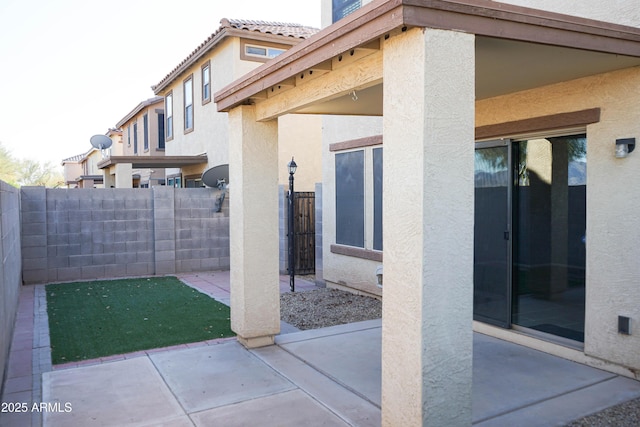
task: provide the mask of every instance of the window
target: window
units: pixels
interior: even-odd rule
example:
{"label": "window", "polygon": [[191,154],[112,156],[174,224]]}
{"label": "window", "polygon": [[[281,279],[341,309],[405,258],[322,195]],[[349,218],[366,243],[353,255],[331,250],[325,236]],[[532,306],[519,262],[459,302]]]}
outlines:
{"label": "window", "polygon": [[192,176],[190,177],[185,177],[185,187],[188,188],[197,188],[204,187],[203,182],[202,184],[201,176]]}
{"label": "window", "polygon": [[148,125],[148,114],[144,114],[143,119],[143,126],[144,136],[143,134],[144,151],[148,151],[149,149],[149,137],[148,130],[149,132]]}
{"label": "window", "polygon": [[167,178],[166,185],[170,187],[179,188],[181,188],[181,177],[178,173],[178,175],[173,175]]}
{"label": "window", "polygon": [[245,47],[245,55],[251,56],[271,59],[286,51],[283,49],[273,47],[250,45],[246,44]]}
{"label": "window", "polygon": [[365,211],[364,162],[364,150],[336,154],[335,159],[336,205],[336,243],[358,247],[364,247],[365,227],[364,223]]}
{"label": "window", "polygon": [[138,152],[138,143],[137,126],[137,122],[134,122],[133,127],[133,142],[134,146],[133,151],[134,149],[134,154],[137,154]]}
{"label": "window", "polygon": [[382,229],[383,225],[382,220],[383,169],[383,148],[375,148],[372,150],[373,168],[373,249],[382,251]]}
{"label": "window", "polygon": [[334,23],[350,14],[361,7],[361,0],[332,0],[332,23]]}
{"label": "window", "polygon": [[131,145],[131,125],[128,125],[127,130],[127,144],[129,148]]}
{"label": "window", "polygon": [[[382,138],[374,137],[334,144],[330,151],[338,151],[335,156],[335,170],[336,218],[335,241],[337,245],[345,245],[364,249],[368,254],[357,254],[350,250],[348,256],[363,256],[371,260],[371,251],[383,251],[383,225],[382,220],[383,206],[382,202],[383,190],[383,149],[380,145]],[[340,249],[336,249],[341,253],[348,255]]]}
{"label": "window", "polygon": [[165,99],[166,123],[166,140],[171,140],[173,137],[173,96],[170,92]]}
{"label": "window", "polygon": [[164,150],[165,148],[165,118],[164,113],[158,113],[158,149]]}
{"label": "window", "polygon": [[210,63],[208,62],[202,66],[202,103],[204,104],[210,102],[211,98],[210,70]]}
{"label": "window", "polygon": [[194,125],[193,120],[193,79],[191,75],[190,77],[185,80],[183,84],[184,94],[184,126],[185,132],[192,130]]}

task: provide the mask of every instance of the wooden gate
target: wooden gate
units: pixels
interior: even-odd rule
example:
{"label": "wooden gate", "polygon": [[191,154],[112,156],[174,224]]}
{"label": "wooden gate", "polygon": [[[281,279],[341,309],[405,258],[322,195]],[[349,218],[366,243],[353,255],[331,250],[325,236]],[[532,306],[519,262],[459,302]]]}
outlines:
{"label": "wooden gate", "polygon": [[315,274],[315,192],[295,192],[294,202],[295,206],[294,223],[294,233],[295,243],[294,247],[295,253],[295,274]]}

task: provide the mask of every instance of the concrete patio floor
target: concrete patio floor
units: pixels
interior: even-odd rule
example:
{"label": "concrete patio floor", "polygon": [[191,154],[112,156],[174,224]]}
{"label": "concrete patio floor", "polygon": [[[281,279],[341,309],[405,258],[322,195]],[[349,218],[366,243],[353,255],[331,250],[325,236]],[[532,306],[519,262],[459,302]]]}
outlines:
{"label": "concrete patio floor", "polygon": [[[45,412],[20,414],[0,414],[0,426],[42,425],[47,426],[254,426],[373,426],[380,425],[381,378],[380,369],[381,320],[376,320],[307,331],[296,331],[290,328],[276,338],[276,345],[248,351],[234,339],[218,340],[144,352],[48,368],[36,343],[46,350],[46,341],[37,329],[44,327],[39,314],[38,292],[32,292],[35,297],[31,300],[36,311],[32,319],[34,348],[29,358],[34,372],[29,377],[25,367],[10,367],[2,401],[46,402],[52,404]],[[556,426],[640,396],[640,382],[476,333],[474,337],[473,421],[476,426]],[[228,302],[228,272],[211,272],[180,276],[183,280],[222,301]],[[29,329],[27,316],[20,315],[16,331]],[[312,282],[297,281],[297,290],[314,289]],[[281,290],[288,290],[288,278],[282,277]],[[27,327],[21,328],[20,322],[27,322]]]}

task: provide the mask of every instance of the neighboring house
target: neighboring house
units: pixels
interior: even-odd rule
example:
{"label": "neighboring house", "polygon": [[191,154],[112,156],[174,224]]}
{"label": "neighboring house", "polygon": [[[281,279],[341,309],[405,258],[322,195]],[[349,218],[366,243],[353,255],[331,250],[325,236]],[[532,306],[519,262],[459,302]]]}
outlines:
{"label": "neighboring house", "polygon": [[123,139],[122,134],[122,130],[117,128],[109,128],[106,134],[112,141],[112,146],[108,149],[109,156],[120,156],[124,155]]}
{"label": "neighboring house", "polygon": [[[222,19],[220,27],[153,88],[155,94],[164,97],[166,148],[166,155],[174,157],[207,155],[200,163],[189,165],[177,165],[167,169],[167,185],[178,187],[199,187],[204,185],[201,181],[202,174],[209,168],[229,163],[228,119],[226,114],[218,113],[212,98],[212,94],[229,83],[289,49],[319,30],[301,25],[247,20]],[[296,191],[314,191],[315,184],[321,180],[321,117],[312,115],[297,115],[284,118],[278,127],[279,169],[279,182],[287,186],[288,178],[286,165],[294,156],[299,167],[296,177]]]}
{"label": "neighboring house", "polygon": [[[382,425],[471,425],[473,330],[637,379],[640,371],[640,336],[633,325],[640,321],[640,306],[637,231],[640,226],[640,190],[635,185],[640,153],[632,151],[639,140],[640,88],[640,14],[635,0],[620,0],[614,8],[598,0],[583,0],[578,11],[567,2],[522,0],[502,3],[483,0],[420,2],[405,0],[377,0],[365,5],[261,67],[214,93],[214,101],[229,117],[230,158],[240,160],[231,171],[231,183],[241,190],[230,200],[231,257],[231,321],[240,341],[250,347],[271,344],[279,330],[277,250],[273,235],[278,226],[274,181],[263,179],[278,174],[280,165],[275,159],[278,122],[291,113],[368,116],[360,121],[347,116],[323,121],[323,192],[324,278],[328,284],[376,294],[376,270],[384,262],[382,340]],[[349,2],[324,1],[325,8]]]}
{"label": "neighboring house", "polygon": [[102,154],[99,149],[92,148],[85,153],[73,156],[62,161],[64,181],[67,188],[104,188],[102,171],[98,168],[97,164],[102,161]]}
{"label": "neighboring house", "polygon": [[62,160],[61,165],[63,166],[63,170],[64,184],[69,188],[77,188],[78,186],[77,178],[82,175],[82,168],[81,161],[85,154],[80,154]]}
{"label": "neighboring house", "polygon": [[[98,165],[104,170],[108,187],[146,188],[156,185],[165,185],[165,175],[164,168],[156,165],[158,158],[164,158],[165,150],[164,121],[164,101],[162,97],[155,97],[143,101],[117,123],[116,127],[120,133],[120,141],[112,145],[110,156]],[[132,165],[131,170],[127,167],[118,171],[116,165]]]}
{"label": "neighboring house", "polygon": [[[62,161],[64,181],[67,188],[101,188],[105,186],[103,180],[104,176],[97,164],[103,161],[103,154],[98,149],[93,148],[85,153],[70,157]],[[105,135],[112,140],[112,146],[108,149],[104,150],[104,156],[107,157],[111,155],[122,155],[123,151],[122,142],[122,133],[119,129],[109,128]]]}

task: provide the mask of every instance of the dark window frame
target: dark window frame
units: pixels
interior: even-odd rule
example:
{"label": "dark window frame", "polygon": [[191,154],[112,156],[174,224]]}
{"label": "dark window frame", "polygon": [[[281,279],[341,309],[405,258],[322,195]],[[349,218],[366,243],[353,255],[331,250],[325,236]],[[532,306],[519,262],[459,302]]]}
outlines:
{"label": "dark window frame", "polygon": [[211,70],[210,61],[208,61],[201,66],[201,82],[202,102],[202,106],[210,102],[211,102]]}
{"label": "dark window frame", "polygon": [[165,113],[166,111],[165,120],[165,131],[166,141],[172,140],[174,136],[174,122],[173,117],[174,119],[173,104],[173,93],[171,90],[165,97]]}
{"label": "dark window frame", "polygon": [[143,133],[144,131],[143,140],[143,146],[144,152],[148,152],[149,150],[149,128],[148,113],[143,114]]}
{"label": "dark window frame", "polygon": [[158,131],[158,147],[157,145],[158,150],[164,150],[165,148],[165,117],[164,112],[160,113],[160,112],[157,113]]}
{"label": "dark window frame", "polygon": [[366,183],[365,150],[358,150],[342,152],[335,155],[335,213],[336,221],[335,240],[336,244],[362,248],[365,248],[366,236],[365,222],[366,210]]}
{"label": "dark window frame", "polygon": [[[193,73],[187,77],[187,78],[183,80],[183,99],[184,133],[186,134],[192,132],[194,129],[194,113],[193,90]],[[190,103],[187,101],[187,93],[189,96]],[[189,89],[186,87],[189,86]]]}
{"label": "dark window frame", "polygon": [[138,153],[138,136],[137,121],[133,122],[133,147],[134,155],[137,155]]}

